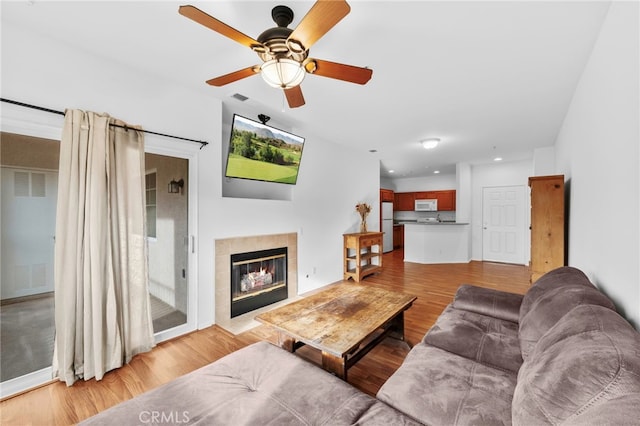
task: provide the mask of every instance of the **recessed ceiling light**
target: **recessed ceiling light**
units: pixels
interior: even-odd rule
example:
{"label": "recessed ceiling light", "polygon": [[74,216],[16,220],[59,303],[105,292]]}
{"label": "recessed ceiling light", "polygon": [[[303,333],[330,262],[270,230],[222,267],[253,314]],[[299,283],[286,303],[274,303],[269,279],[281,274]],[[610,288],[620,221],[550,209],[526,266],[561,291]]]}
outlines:
{"label": "recessed ceiling light", "polygon": [[432,173],[437,174],[441,173],[440,172],[439,170],[436,170]]}
{"label": "recessed ceiling light", "polygon": [[436,138],[431,138],[420,141],[424,149],[433,149],[437,146],[440,141],[440,139]]}
{"label": "recessed ceiling light", "polygon": [[395,172],[394,170],[389,170],[388,173],[392,173],[391,174]]}
{"label": "recessed ceiling light", "polygon": [[503,160],[503,158],[501,157],[496,157],[495,156],[494,161],[498,162]]}

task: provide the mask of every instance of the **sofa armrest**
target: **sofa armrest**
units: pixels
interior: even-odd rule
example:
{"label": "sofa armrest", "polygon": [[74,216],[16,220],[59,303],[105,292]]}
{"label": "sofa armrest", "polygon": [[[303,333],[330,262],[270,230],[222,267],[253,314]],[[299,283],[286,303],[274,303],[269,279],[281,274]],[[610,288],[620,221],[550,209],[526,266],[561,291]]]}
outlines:
{"label": "sofa armrest", "polygon": [[455,295],[452,305],[454,308],[473,312],[516,323],[519,321],[519,313],[523,295],[511,293],[465,284],[459,287]]}

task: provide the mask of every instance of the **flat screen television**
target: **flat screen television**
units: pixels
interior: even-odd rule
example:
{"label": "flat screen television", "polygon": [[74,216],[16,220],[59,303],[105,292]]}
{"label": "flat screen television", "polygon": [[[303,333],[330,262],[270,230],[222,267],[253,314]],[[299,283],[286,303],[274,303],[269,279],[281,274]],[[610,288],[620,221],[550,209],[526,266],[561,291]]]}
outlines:
{"label": "flat screen television", "polygon": [[234,113],[231,131],[226,166],[225,176],[229,178],[237,178],[288,184],[296,184],[305,139],[301,137],[241,116]]}

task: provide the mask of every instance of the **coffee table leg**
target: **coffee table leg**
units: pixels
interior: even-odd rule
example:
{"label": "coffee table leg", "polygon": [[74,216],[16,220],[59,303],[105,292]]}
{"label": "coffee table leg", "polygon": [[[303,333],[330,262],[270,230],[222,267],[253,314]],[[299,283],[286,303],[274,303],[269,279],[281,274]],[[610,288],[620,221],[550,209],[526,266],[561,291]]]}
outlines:
{"label": "coffee table leg", "polygon": [[291,353],[295,352],[295,339],[282,332],[278,332],[278,344],[282,349],[286,350]]}
{"label": "coffee table leg", "polygon": [[389,336],[402,341],[406,340],[404,339],[404,312],[400,312],[396,317],[392,319],[389,328]]}
{"label": "coffee table leg", "polygon": [[322,351],[322,367],[327,371],[346,381],[347,381],[347,369],[345,359],[341,357],[337,357],[329,353]]}

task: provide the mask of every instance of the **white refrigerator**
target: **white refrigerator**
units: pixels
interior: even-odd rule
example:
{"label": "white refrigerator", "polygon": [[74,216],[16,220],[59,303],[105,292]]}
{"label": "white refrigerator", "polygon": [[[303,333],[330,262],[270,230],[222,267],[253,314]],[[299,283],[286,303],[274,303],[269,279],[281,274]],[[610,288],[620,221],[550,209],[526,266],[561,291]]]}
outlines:
{"label": "white refrigerator", "polygon": [[383,202],[381,216],[382,214],[382,222],[383,242],[383,253],[389,252],[393,250],[393,202]]}

